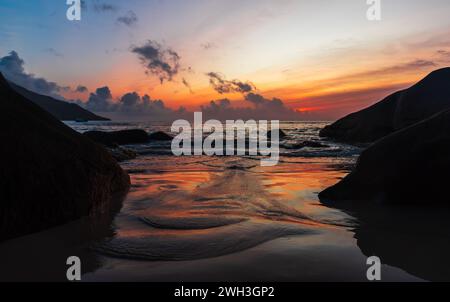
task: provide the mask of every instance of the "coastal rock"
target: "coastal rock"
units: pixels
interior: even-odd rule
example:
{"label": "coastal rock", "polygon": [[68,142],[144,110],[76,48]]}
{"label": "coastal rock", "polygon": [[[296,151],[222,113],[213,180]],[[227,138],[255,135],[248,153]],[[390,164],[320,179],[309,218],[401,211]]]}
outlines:
{"label": "coastal rock", "polygon": [[450,173],[450,109],[423,121],[387,136],[373,144],[361,154],[357,165],[354,171],[337,184],[320,193],[319,197],[325,202],[342,200],[375,200],[390,203],[418,203],[423,204],[438,203],[449,203],[450,199],[447,190]]}
{"label": "coastal rock", "polygon": [[319,134],[323,137],[327,137],[351,143],[368,143],[373,142],[389,134],[407,127],[442,111],[450,108],[450,68],[444,68],[435,71],[413,86],[405,90],[394,93],[375,105],[358,112],[351,114],[324,128]]}
{"label": "coastal rock", "polygon": [[155,141],[169,141],[173,140],[173,137],[165,133],[165,132],[160,131],[158,132],[152,133],[149,135],[149,139]]}
{"label": "coastal rock", "polygon": [[83,134],[91,139],[91,140],[109,147],[117,147],[115,146],[120,145],[143,144],[149,142],[149,136],[146,131],[138,129],[133,129],[131,130],[125,130],[112,132],[94,131],[88,131]]}
{"label": "coastal rock", "polygon": [[0,157],[4,159],[0,174],[0,241],[36,232],[67,223],[85,216],[94,216],[118,206],[112,201],[116,195],[127,191],[130,185],[129,177],[105,149],[70,128],[12,89],[0,73],[0,111],[2,115],[0,122],[0,136],[3,143],[0,153]]}
{"label": "coastal rock", "polygon": [[135,151],[125,148],[118,146],[119,147],[112,148],[108,148],[108,150],[113,157],[119,162],[125,161],[129,160],[134,159],[137,157],[137,153]]}

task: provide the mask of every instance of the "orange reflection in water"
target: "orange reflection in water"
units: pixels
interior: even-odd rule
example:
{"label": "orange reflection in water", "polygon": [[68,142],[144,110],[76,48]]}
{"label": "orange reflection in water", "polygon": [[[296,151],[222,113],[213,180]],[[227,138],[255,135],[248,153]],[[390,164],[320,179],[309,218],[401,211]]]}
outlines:
{"label": "orange reflection in water", "polygon": [[308,214],[319,214],[325,210],[318,201],[317,194],[324,189],[333,185],[345,176],[348,172],[344,170],[332,169],[329,168],[329,163],[325,162],[318,163],[305,161],[301,163],[291,163],[283,164],[262,173],[262,180],[267,191],[277,198],[283,201],[286,205],[290,206],[303,213]]}
{"label": "orange reflection in water", "polygon": [[[321,220],[329,221],[334,219],[335,212],[321,205],[317,197],[317,193],[336,182],[345,175],[346,171],[330,167],[327,161],[316,162],[305,159],[299,162],[282,162],[274,167],[261,167],[253,161],[245,159],[229,161],[225,158],[220,158],[207,165],[205,161],[178,163],[174,165],[167,163],[162,168],[132,175],[133,191],[129,194],[125,209],[121,212],[136,219],[123,219],[117,235],[121,237],[140,237],[148,235],[157,236],[199,235],[217,231],[216,223],[224,219],[242,219],[242,221],[260,221],[264,223],[285,223],[300,224],[318,227],[327,227]],[[147,219],[162,221],[162,225],[149,224]],[[212,223],[212,228],[207,226]]]}

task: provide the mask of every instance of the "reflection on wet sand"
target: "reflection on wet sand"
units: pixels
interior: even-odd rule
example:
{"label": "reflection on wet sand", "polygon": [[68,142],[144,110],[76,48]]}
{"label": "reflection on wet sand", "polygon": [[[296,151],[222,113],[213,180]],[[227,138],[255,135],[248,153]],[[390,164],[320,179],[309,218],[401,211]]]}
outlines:
{"label": "reflection on wet sand", "polygon": [[92,252],[90,246],[93,241],[114,235],[111,224],[116,214],[120,211],[125,194],[117,194],[111,204],[114,206],[106,213],[98,214],[94,217],[87,217],[62,226],[38,233],[0,243],[0,282],[56,282],[67,281],[66,272],[68,267],[66,264],[67,258],[71,256],[76,256],[82,259],[82,272],[83,274],[95,271],[103,265],[98,255]]}
{"label": "reflection on wet sand", "polygon": [[[366,259],[357,246],[351,229],[357,225],[355,219],[339,210],[326,207],[317,200],[317,192],[337,181],[347,173],[346,162],[332,160],[292,159],[274,168],[264,168],[254,164],[253,159],[219,158],[161,158],[156,162],[150,159],[139,161],[141,171],[132,175],[133,183],[137,184],[129,195],[123,209],[115,220],[116,234],[110,238],[97,242],[94,248],[103,256],[103,267],[83,277],[88,281],[309,281],[366,281]],[[383,265],[383,281],[418,281],[419,279],[391,266]],[[129,169],[134,169],[132,162]]]}
{"label": "reflection on wet sand", "polygon": [[368,203],[360,201],[356,203],[344,202],[335,203],[325,202],[331,207],[337,208],[345,211],[357,219],[358,223],[354,230],[358,246],[366,256],[378,256],[384,264],[400,268],[413,275],[429,281],[450,281],[450,264],[447,260],[450,250],[450,236],[448,231],[450,227],[450,211],[448,207],[433,208],[416,206],[397,206]]}
{"label": "reflection on wet sand", "polygon": [[186,158],[176,160],[172,158],[169,165],[159,164],[157,173],[136,174],[132,176],[134,188],[128,197],[128,201],[123,211],[116,220],[117,235],[96,245],[96,251],[106,255],[134,259],[153,260],[189,260],[215,257],[241,251],[282,236],[309,234],[316,232],[315,228],[322,227],[322,223],[302,213],[300,209],[287,205],[275,194],[267,190],[261,178],[264,173],[263,168],[256,165],[252,159],[235,158],[200,161]]}
{"label": "reflection on wet sand", "polygon": [[[348,162],[334,159],[283,159],[279,166],[269,168],[259,167],[252,158],[178,158],[160,156],[156,158],[149,156],[122,164],[131,175],[133,185],[120,211],[112,221],[111,217],[96,221],[78,222],[0,245],[0,277],[9,280],[65,280],[66,257],[76,255],[82,259],[83,281],[360,281],[365,281],[366,259],[357,246],[352,232],[355,228],[358,244],[366,255],[377,253],[387,265],[383,266],[383,281],[401,280],[418,281],[414,277],[394,267],[400,267],[415,275],[429,279],[420,269],[420,261],[415,270],[410,264],[398,262],[392,254],[410,247],[410,259],[435,249],[417,248],[422,242],[431,242],[431,238],[438,240],[437,221],[421,224],[425,219],[421,216],[399,219],[401,212],[389,216],[355,213],[354,217],[340,210],[325,206],[318,201],[317,193],[346,175]],[[380,225],[372,219],[377,216],[386,228],[367,229],[364,224],[358,226],[356,218],[373,225]],[[426,234],[427,230],[431,231],[424,240],[413,241],[415,234]],[[387,242],[392,245],[392,249],[379,250]],[[439,262],[440,257],[430,257],[429,261]],[[410,231],[406,226],[415,222]],[[373,241],[380,238],[374,249]],[[438,254],[444,256],[445,249]],[[28,255],[33,248],[33,256]]]}

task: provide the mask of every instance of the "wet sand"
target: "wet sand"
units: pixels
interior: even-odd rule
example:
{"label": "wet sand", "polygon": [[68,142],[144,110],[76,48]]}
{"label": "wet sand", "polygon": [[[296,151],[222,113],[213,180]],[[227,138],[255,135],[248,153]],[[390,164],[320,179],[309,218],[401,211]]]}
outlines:
{"label": "wet sand", "polygon": [[[366,281],[366,256],[361,251],[354,236],[354,230],[358,224],[356,219],[343,211],[324,206],[317,199],[318,192],[334,183],[346,174],[352,162],[347,159],[313,158],[283,158],[279,166],[266,168],[259,166],[259,160],[253,158],[146,156],[122,164],[132,177],[132,188],[115,219],[102,233],[76,240],[72,238],[83,237],[79,227],[63,227],[0,244],[0,279],[7,280],[27,274],[29,280],[43,281],[48,279],[64,281],[66,264],[60,265],[66,255],[80,255],[83,267],[83,281]],[[382,270],[383,281],[418,281],[422,280],[394,267],[384,264]],[[39,279],[48,271],[52,271],[51,278]],[[25,262],[21,260],[34,248]],[[50,269],[46,268],[46,263],[53,263]]]}
{"label": "wet sand", "polygon": [[[334,183],[348,172],[349,160],[325,159],[286,158],[276,167],[265,168],[259,166],[259,160],[247,158],[189,158],[159,157],[158,162],[148,157],[124,166],[131,172],[133,187],[121,212],[115,219],[115,236],[96,244],[94,248],[101,256],[103,264],[102,268],[83,277],[88,281],[366,281],[366,256],[362,254],[356,243],[352,230],[357,224],[354,218],[344,212],[323,206],[317,199],[317,192]],[[421,280],[399,269],[385,265],[383,269],[383,281],[417,281]]]}

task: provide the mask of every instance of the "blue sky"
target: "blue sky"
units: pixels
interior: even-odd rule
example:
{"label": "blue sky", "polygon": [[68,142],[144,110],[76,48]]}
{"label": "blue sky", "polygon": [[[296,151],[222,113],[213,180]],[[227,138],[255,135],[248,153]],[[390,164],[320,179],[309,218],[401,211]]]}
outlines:
{"label": "blue sky", "polygon": [[[381,94],[413,82],[433,69],[448,65],[442,58],[436,59],[436,52],[450,50],[448,36],[450,29],[450,1],[442,0],[419,1],[395,0],[382,0],[382,22],[369,22],[366,18],[367,5],[365,0],[324,0],[312,1],[288,0],[86,0],[87,6],[80,22],[69,22],[66,18],[66,0],[0,0],[0,59],[14,49],[24,61],[26,71],[65,86],[85,85],[91,92],[104,85],[110,86],[114,99],[131,90],[162,99],[174,109],[180,105],[195,106],[223,97],[211,88],[206,73],[217,72],[227,78],[253,82],[263,95],[284,99],[292,108],[313,108],[321,110],[329,105],[329,94],[354,93],[364,87],[368,89],[383,88]],[[148,74],[131,48],[145,44],[149,40],[159,43],[164,48],[174,50],[180,57],[181,69],[174,79],[161,85],[157,77]],[[340,100],[344,104],[336,114],[366,106],[380,96],[369,94],[361,101]],[[422,66],[414,70],[402,69],[402,73],[389,74],[384,78],[368,76],[368,72],[382,68],[386,69],[401,64],[405,66]],[[137,21],[127,25],[117,20],[131,13],[135,14]],[[342,79],[352,78],[352,74],[365,74],[365,78],[344,83]],[[324,81],[336,83],[331,90],[321,85]],[[90,94],[80,95],[67,95],[86,101]],[[229,98],[239,104],[240,95],[230,95]],[[418,60],[433,62],[433,64],[410,64]],[[188,81],[192,89],[187,89],[182,80]],[[107,4],[110,9],[95,9]]]}

